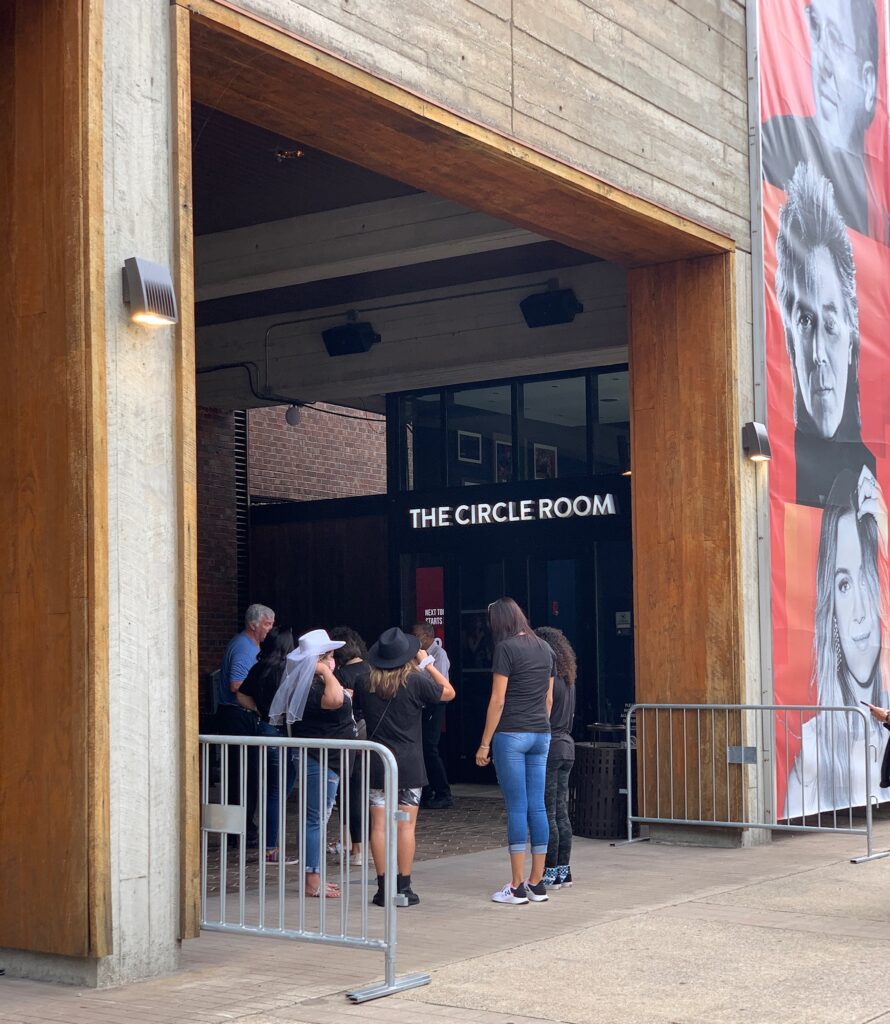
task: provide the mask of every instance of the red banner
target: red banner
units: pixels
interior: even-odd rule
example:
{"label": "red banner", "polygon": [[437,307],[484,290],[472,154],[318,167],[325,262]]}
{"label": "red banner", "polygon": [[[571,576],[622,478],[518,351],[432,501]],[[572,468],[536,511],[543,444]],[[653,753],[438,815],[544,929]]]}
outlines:
{"label": "red banner", "polygon": [[780,819],[864,804],[868,774],[871,794],[890,800],[890,790],[879,790],[880,764],[888,734],[872,715],[865,726],[858,715],[826,710],[830,707],[888,707],[887,520],[885,499],[890,481],[887,447],[890,422],[890,169],[886,92],[885,11],[883,0],[765,0],[760,4],[761,132],[768,426],[773,458],[770,467],[773,658],[776,703],[811,705],[812,710],[777,715],[777,805]]}

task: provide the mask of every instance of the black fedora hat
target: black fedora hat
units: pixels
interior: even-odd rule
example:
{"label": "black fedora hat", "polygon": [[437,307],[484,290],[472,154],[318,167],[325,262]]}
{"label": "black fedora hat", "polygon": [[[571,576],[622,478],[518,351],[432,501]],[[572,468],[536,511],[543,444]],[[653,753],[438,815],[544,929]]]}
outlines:
{"label": "black fedora hat", "polygon": [[412,635],[407,634],[397,627],[392,627],[382,633],[378,639],[369,649],[367,659],[372,666],[379,669],[391,669],[401,667],[413,659],[420,648],[420,641]]}

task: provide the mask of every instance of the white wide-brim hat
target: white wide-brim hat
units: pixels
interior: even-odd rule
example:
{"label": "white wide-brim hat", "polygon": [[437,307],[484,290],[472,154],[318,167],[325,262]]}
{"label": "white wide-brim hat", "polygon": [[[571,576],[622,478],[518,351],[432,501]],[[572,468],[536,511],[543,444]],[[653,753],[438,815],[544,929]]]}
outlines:
{"label": "white wide-brim hat", "polygon": [[287,656],[283,678],[270,706],[269,719],[272,724],[289,725],[302,719],[319,658],[345,645],[345,641],[332,641],[326,630],[316,629],[299,636],[298,647]]}
{"label": "white wide-brim hat", "polygon": [[293,659],[311,656],[319,657],[344,646],[346,641],[335,641],[330,638],[326,630],[322,629],[316,629],[308,632],[299,637],[297,648],[288,655],[288,659]]}

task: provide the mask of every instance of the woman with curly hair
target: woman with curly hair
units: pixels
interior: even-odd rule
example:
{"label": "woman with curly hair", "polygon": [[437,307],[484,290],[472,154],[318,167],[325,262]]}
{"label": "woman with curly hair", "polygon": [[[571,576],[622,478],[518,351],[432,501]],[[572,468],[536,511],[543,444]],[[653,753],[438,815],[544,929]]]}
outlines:
{"label": "woman with curly hair", "polygon": [[546,770],[545,801],[549,826],[549,840],[545,864],[544,883],[547,888],[557,889],[573,885],[570,862],[573,835],[568,810],[568,786],[575,755],[572,731],[575,709],[577,664],[574,650],[561,630],[551,627],[542,627],[535,630],[537,636],[549,645],[555,656],[555,667],[552,708],[550,716],[551,738]]}

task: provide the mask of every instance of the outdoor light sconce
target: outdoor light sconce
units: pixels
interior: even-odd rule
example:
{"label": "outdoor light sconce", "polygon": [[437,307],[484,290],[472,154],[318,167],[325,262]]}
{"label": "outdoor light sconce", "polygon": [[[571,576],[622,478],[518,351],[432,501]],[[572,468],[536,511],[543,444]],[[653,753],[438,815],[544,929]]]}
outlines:
{"label": "outdoor light sconce", "polygon": [[584,308],[572,289],[558,289],[558,282],[552,281],[546,291],[530,295],[520,301],[519,306],[528,327],[533,328],[569,323],[573,321],[576,315],[583,312]]}
{"label": "outdoor light sconce", "polygon": [[170,271],[166,266],[137,257],[133,257],[125,260],[122,270],[122,293],[123,301],[130,306],[130,318],[133,322],[148,326],[164,326],[178,323],[178,314],[174,290]]}
{"label": "outdoor light sconce", "polygon": [[363,353],[369,351],[371,347],[381,341],[381,337],[369,322],[357,322],[353,311],[347,314],[348,323],[328,328],[322,332],[322,337],[329,356],[337,356]]}
{"label": "outdoor light sconce", "polygon": [[766,428],[762,423],[752,421],[744,424],[742,430],[742,445],[745,456],[750,460],[756,462],[763,462],[771,460],[771,450]]}

